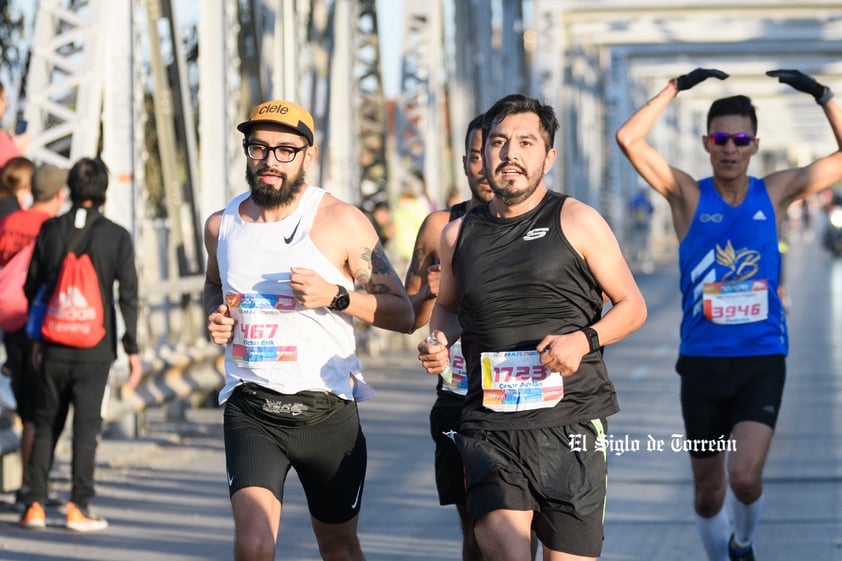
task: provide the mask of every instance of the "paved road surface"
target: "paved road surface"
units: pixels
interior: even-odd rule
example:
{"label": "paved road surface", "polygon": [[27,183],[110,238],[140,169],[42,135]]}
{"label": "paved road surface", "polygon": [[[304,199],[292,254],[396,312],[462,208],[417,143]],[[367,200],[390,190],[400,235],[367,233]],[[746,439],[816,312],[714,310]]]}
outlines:
{"label": "paved road surface", "polygon": [[[105,440],[99,448],[97,509],[112,522],[107,532],[85,535],[71,534],[61,528],[61,512],[49,511],[51,527],[37,533],[16,527],[17,515],[7,506],[0,510],[0,559],[9,561],[60,560],[190,561],[231,559],[232,527],[225,483],[219,410],[190,410],[187,422],[167,423],[159,410],[149,414],[150,437],[134,442]],[[842,260],[835,261],[817,246],[794,243],[788,261],[792,308],[790,319],[792,350],[782,412],[767,471],[765,514],[756,540],[759,561],[841,561],[842,553]],[[679,301],[675,266],[671,263],[640,279],[651,315],[643,329],[624,342],[609,348],[606,356],[620,396],[622,412],[610,419],[609,432],[617,442],[640,442],[641,450],[611,454],[604,561],[647,561],[657,559],[704,561],[693,524],[689,464],[685,454],[669,451],[670,435],[683,433],[678,404],[678,380],[673,369],[676,351]],[[432,446],[426,423],[434,382],[419,371],[412,351],[365,359],[368,377],[378,391],[377,399],[359,405],[369,446],[369,467],[360,526],[361,541],[369,561],[400,561],[459,560],[460,539],[455,511],[437,505],[432,474]],[[276,558],[293,561],[319,560],[298,482],[291,473]],[[53,485],[59,495],[66,498],[69,476],[66,447],[60,450]],[[666,451],[645,451],[648,438],[665,441]]]}

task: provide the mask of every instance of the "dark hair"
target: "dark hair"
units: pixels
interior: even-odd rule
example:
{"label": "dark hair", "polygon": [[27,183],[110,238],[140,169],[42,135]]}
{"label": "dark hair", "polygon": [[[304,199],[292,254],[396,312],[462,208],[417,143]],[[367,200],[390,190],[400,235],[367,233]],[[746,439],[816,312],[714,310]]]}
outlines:
{"label": "dark hair", "polygon": [[20,156],[9,159],[3,167],[0,176],[0,196],[15,196],[22,189],[32,184],[31,180],[35,167],[33,162],[25,157]]}
{"label": "dark hair", "polygon": [[712,103],[707,116],[707,128],[710,133],[710,126],[713,119],[720,116],[735,115],[747,117],[751,120],[752,134],[756,135],[757,131],[758,122],[755,108],[752,103],[750,98],[744,95],[738,95],[730,97],[718,99]]}
{"label": "dark hair", "polygon": [[73,165],[69,172],[67,182],[70,192],[70,198],[73,204],[77,205],[90,199],[97,208],[105,203],[105,197],[108,184],[108,170],[102,159],[82,158]]}
{"label": "dark hair", "polygon": [[483,145],[491,128],[508,116],[523,113],[534,113],[538,116],[545,143],[547,150],[553,147],[555,134],[560,126],[553,109],[550,105],[542,104],[539,100],[520,94],[510,94],[495,102],[490,109],[485,112],[483,122]]}
{"label": "dark hair", "polygon": [[484,114],[479,114],[471,120],[467,127],[465,139],[465,152],[466,154],[470,152],[470,141],[471,135],[473,131],[479,129],[482,133],[482,128],[483,124]]}

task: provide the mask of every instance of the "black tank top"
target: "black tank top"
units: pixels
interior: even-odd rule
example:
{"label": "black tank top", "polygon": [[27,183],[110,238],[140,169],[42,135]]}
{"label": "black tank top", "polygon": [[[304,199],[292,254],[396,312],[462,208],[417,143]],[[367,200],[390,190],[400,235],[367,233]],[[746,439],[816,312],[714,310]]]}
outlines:
{"label": "black tank top", "polygon": [[468,207],[468,200],[455,204],[450,207],[449,221],[453,221],[463,216],[467,213]]}
{"label": "black tank top", "polygon": [[474,208],[464,218],[454,251],[453,270],[460,290],[459,319],[462,326],[462,348],[467,362],[469,383],[462,428],[524,429],[564,425],[608,416],[619,410],[613,385],[609,380],[601,352],[586,354],[577,373],[565,378],[565,396],[554,408],[511,413],[494,412],[482,406],[480,353],[490,351],[533,350],[546,335],[569,333],[596,322],[602,315],[602,291],[585,263],[563,234],[560,224],[560,212],[567,196],[549,191],[537,207],[522,215],[512,218],[497,218],[491,215],[486,204]]}

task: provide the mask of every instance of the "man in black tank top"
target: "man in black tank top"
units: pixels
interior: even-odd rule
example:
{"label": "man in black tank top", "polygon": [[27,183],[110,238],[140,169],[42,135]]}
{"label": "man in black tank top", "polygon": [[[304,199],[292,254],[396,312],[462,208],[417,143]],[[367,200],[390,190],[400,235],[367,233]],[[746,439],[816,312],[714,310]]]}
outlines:
{"label": "man in black tank top", "polygon": [[[501,99],[485,115],[483,125],[483,166],[495,198],[446,226],[441,238],[441,268],[439,290],[430,323],[435,343],[426,340],[419,344],[419,359],[429,374],[442,373],[447,365],[446,345],[460,338],[467,366],[468,392],[456,441],[465,466],[467,506],[480,547],[487,557],[512,561],[526,558],[532,528],[543,544],[543,559],[561,561],[574,555],[595,560],[601,553],[607,468],[605,454],[593,446],[605,433],[605,418],[619,409],[602,357],[602,345],[617,342],[642,325],[647,308],[611,229],[596,210],[576,200],[549,191],[542,180],[557,156],[552,144],[558,125],[553,108],[516,93]],[[613,302],[610,310],[602,315],[603,293]]]}

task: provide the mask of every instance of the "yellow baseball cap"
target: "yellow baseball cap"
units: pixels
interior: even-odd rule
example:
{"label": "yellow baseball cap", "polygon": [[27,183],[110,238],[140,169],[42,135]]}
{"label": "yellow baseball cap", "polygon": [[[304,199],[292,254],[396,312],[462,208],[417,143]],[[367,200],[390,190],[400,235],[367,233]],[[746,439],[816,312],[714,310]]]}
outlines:
{"label": "yellow baseball cap", "polygon": [[255,124],[278,124],[291,129],[305,137],[311,147],[314,142],[314,121],[312,116],[306,109],[292,102],[284,100],[272,100],[260,104],[253,108],[248,119],[237,126],[238,130],[247,135]]}

